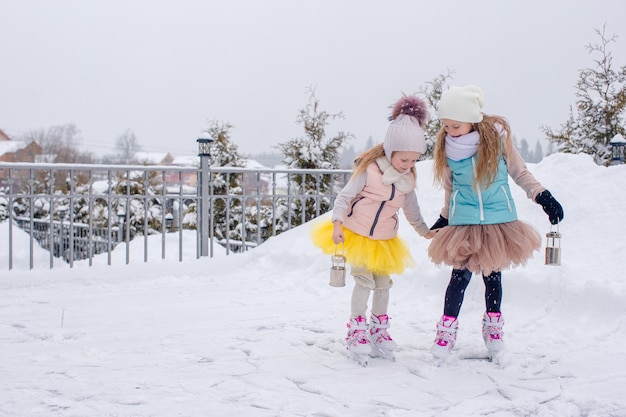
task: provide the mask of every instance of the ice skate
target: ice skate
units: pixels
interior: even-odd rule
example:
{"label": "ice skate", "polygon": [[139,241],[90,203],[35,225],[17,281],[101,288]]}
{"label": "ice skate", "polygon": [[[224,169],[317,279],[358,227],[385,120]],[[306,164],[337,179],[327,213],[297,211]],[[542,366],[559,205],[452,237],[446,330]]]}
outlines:
{"label": "ice skate", "polygon": [[433,355],[437,364],[443,363],[449,355],[456,341],[456,335],[458,327],[458,322],[456,317],[448,316],[444,315],[437,324],[437,331],[435,340],[431,348],[431,352]]}
{"label": "ice skate", "polygon": [[388,314],[378,316],[372,315],[371,318],[368,336],[372,346],[371,352],[373,357],[380,357],[388,360],[395,361],[395,355],[394,350],[398,348],[396,342],[392,339],[387,330],[390,326]]}
{"label": "ice skate", "polygon": [[503,338],[504,334],[502,328],[504,324],[504,318],[500,312],[485,312],[483,319],[482,333],[484,341],[489,353],[490,359],[494,362],[499,362],[500,358],[504,351],[505,346]]}
{"label": "ice skate", "polygon": [[372,350],[367,335],[367,331],[368,329],[366,320],[361,315],[355,318],[351,318],[347,325],[348,329],[348,334],[346,338],[346,345],[350,358],[354,360],[362,366],[368,366],[368,357]]}

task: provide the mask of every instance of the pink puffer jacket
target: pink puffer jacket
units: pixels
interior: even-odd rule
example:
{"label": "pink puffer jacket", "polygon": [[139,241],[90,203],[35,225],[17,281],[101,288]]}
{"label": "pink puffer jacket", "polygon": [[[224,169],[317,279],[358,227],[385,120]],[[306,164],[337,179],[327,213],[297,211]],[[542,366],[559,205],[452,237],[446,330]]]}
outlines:
{"label": "pink puffer jacket", "polygon": [[[393,185],[385,185],[382,181],[382,172],[376,163],[371,163],[366,170],[366,180],[363,188],[350,202],[343,216],[343,225],[354,232],[375,240],[385,240],[394,238],[398,231],[398,210],[404,206],[406,194],[401,192]],[[411,193],[414,193],[415,183],[415,177],[411,175],[413,185]]]}

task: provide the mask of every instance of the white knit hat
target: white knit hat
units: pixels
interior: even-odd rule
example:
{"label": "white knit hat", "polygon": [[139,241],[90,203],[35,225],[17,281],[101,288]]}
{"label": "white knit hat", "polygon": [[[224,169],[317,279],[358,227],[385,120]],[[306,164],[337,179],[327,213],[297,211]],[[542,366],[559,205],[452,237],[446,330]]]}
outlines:
{"label": "white knit hat", "polygon": [[478,86],[472,85],[461,87],[453,86],[448,90],[442,94],[439,103],[437,112],[439,119],[448,119],[460,122],[475,123],[481,122],[483,118],[481,110],[484,105],[484,93]]}

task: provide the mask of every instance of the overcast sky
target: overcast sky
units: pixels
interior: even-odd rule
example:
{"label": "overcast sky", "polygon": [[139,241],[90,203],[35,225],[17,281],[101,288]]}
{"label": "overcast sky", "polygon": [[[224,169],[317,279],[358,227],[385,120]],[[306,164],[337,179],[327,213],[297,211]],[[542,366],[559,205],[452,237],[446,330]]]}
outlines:
{"label": "overcast sky", "polygon": [[73,123],[81,130],[83,147],[97,154],[113,153],[115,141],[127,128],[134,131],[144,151],[196,154],[196,138],[212,119],[233,124],[232,138],[242,154],[275,151],[274,145],[303,135],[302,126],[295,123],[298,113],[308,102],[307,87],[314,86],[322,110],[332,113],[343,112],[346,119],[331,123],[328,134],[341,130],[355,134],[354,147],[360,151],[370,135],[376,143],[384,137],[390,105],[404,93],[417,92],[423,84],[450,70],[453,74],[451,85],[478,84],[486,93],[485,112],[507,116],[518,139],[526,138],[532,145],[541,135],[542,124],[556,128],[567,119],[569,106],[575,102],[575,85],[580,69],[595,65],[584,45],[600,42],[594,31],[606,24],[607,33],[619,37],[610,47],[616,68],[626,64],[626,1],[600,0],[593,3],[580,0],[483,1],[353,0],[221,0],[101,0],[0,0],[0,128],[13,138],[34,129]]}

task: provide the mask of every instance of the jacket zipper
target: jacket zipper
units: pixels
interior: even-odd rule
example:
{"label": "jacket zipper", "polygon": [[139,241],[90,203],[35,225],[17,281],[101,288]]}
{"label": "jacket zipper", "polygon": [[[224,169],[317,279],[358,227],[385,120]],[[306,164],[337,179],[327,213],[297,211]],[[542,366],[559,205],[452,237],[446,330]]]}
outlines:
{"label": "jacket zipper", "polygon": [[385,204],[385,201],[383,201],[380,205],[375,217],[371,228],[369,234],[369,236],[373,236],[379,217],[379,216],[383,209]]}
{"label": "jacket zipper", "polygon": [[[369,236],[373,236],[375,228],[376,228],[379,218],[380,215],[383,209],[386,202],[387,201],[382,201],[378,209],[376,214],[371,228],[369,234]],[[393,200],[393,199],[395,195],[395,186],[396,185],[392,184],[392,188],[389,200]]]}
{"label": "jacket zipper", "polygon": [[350,217],[351,217],[354,211],[354,208],[358,202],[359,202],[366,197],[362,197],[356,201],[351,205],[350,210],[350,211],[347,216]]}
{"label": "jacket zipper", "polygon": [[503,186],[501,186],[501,189],[505,196],[507,203],[509,211],[510,212],[512,212],[511,199],[510,199],[505,187]]}
{"label": "jacket zipper", "polygon": [[457,190],[455,190],[452,196],[452,204],[450,216],[451,218],[454,217],[456,209],[456,196],[457,196],[459,192],[458,188]]}

